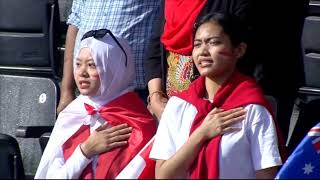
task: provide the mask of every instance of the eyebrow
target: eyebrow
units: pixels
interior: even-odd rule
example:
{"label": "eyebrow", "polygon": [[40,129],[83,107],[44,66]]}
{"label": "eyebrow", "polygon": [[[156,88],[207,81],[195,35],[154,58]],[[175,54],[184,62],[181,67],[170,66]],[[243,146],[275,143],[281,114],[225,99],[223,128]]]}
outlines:
{"label": "eyebrow", "polygon": [[[213,39],[219,39],[222,37],[218,36],[210,36],[212,37],[205,38],[205,42],[209,41]],[[200,39],[196,39],[193,41],[203,41]]]}
{"label": "eyebrow", "polygon": [[[94,59],[90,58],[92,59],[87,59],[87,61],[94,61]],[[77,61],[81,61],[83,59],[76,58]]]}

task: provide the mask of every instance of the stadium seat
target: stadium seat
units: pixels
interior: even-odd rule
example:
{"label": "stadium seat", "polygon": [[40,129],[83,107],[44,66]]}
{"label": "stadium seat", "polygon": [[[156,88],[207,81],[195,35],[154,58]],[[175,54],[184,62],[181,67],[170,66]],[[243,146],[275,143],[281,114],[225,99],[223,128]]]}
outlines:
{"label": "stadium seat", "polygon": [[38,138],[44,133],[51,131],[56,119],[56,108],[59,91],[58,85],[51,78],[27,76],[0,74],[0,132],[16,137],[20,145],[26,176],[32,178],[37,168],[42,153]]}
{"label": "stadium seat", "polygon": [[25,179],[23,165],[22,163],[22,159],[20,153],[19,145],[15,138],[11,136],[6,134],[0,133],[0,169],[1,167],[0,174],[0,179]]}
{"label": "stadium seat", "polygon": [[40,136],[44,133],[51,131],[56,119],[56,108],[60,90],[58,84],[61,78],[61,61],[59,48],[61,48],[60,21],[58,0],[1,0],[0,3],[0,108],[0,132],[15,137],[20,147],[22,160],[24,168],[24,174],[27,179],[33,178],[40,160],[42,152],[39,141]]}
{"label": "stadium seat", "polygon": [[292,114],[290,122],[290,130],[288,135],[287,144],[290,150],[293,150],[303,138],[310,128],[312,128],[319,121],[320,117],[320,113],[319,109],[320,105],[320,42],[320,1],[310,1],[309,6],[309,15],[305,18],[301,42],[301,46],[303,51],[304,79],[305,82],[303,86],[299,88],[298,97],[294,105]]}
{"label": "stadium seat", "polygon": [[59,55],[58,47],[60,47],[59,26],[60,24],[59,9],[57,0],[0,0],[0,70],[9,70],[18,68],[21,70],[34,72],[45,73],[53,77],[57,78],[60,76],[59,69],[61,62]]}

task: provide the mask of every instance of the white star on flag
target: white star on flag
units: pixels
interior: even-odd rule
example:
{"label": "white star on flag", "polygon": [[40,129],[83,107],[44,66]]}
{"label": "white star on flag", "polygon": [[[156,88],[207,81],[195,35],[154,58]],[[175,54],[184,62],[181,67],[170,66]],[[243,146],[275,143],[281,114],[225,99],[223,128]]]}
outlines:
{"label": "white star on flag", "polygon": [[305,170],[303,171],[305,172],[303,173],[308,175],[313,172],[314,165],[313,167],[311,163],[308,164],[305,164],[305,167],[301,169]]}

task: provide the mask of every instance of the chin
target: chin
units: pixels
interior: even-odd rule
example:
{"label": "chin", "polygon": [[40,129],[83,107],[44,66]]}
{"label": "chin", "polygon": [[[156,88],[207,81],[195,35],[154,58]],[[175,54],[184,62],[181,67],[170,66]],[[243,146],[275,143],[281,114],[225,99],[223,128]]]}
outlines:
{"label": "chin", "polygon": [[79,90],[80,94],[86,96],[90,96],[92,93],[90,91],[86,90]]}
{"label": "chin", "polygon": [[204,70],[202,71],[201,71],[198,73],[202,76],[212,76],[214,73],[210,71]]}

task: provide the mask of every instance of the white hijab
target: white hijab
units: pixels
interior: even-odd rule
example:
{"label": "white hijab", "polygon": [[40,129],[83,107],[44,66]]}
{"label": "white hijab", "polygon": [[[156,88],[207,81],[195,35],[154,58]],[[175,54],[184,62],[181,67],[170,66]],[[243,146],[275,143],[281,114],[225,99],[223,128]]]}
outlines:
{"label": "white hijab", "polygon": [[125,39],[115,36],[127,54],[127,67],[125,64],[126,59],[124,53],[110,35],[105,35],[103,38],[98,40],[92,37],[87,38],[81,41],[80,48],[89,48],[99,74],[101,83],[97,93],[95,96],[88,96],[80,95],[65,108],[59,115],[56,122],[45,150],[43,154],[35,176],[36,179],[42,179],[46,178],[48,168],[62,148],[62,145],[84,124],[88,125],[89,124],[93,126],[99,119],[99,114],[91,116],[87,114],[84,103],[91,105],[97,110],[98,110],[104,105],[116,98],[126,93],[134,90],[134,86],[133,83],[135,75],[134,63],[128,42]]}

